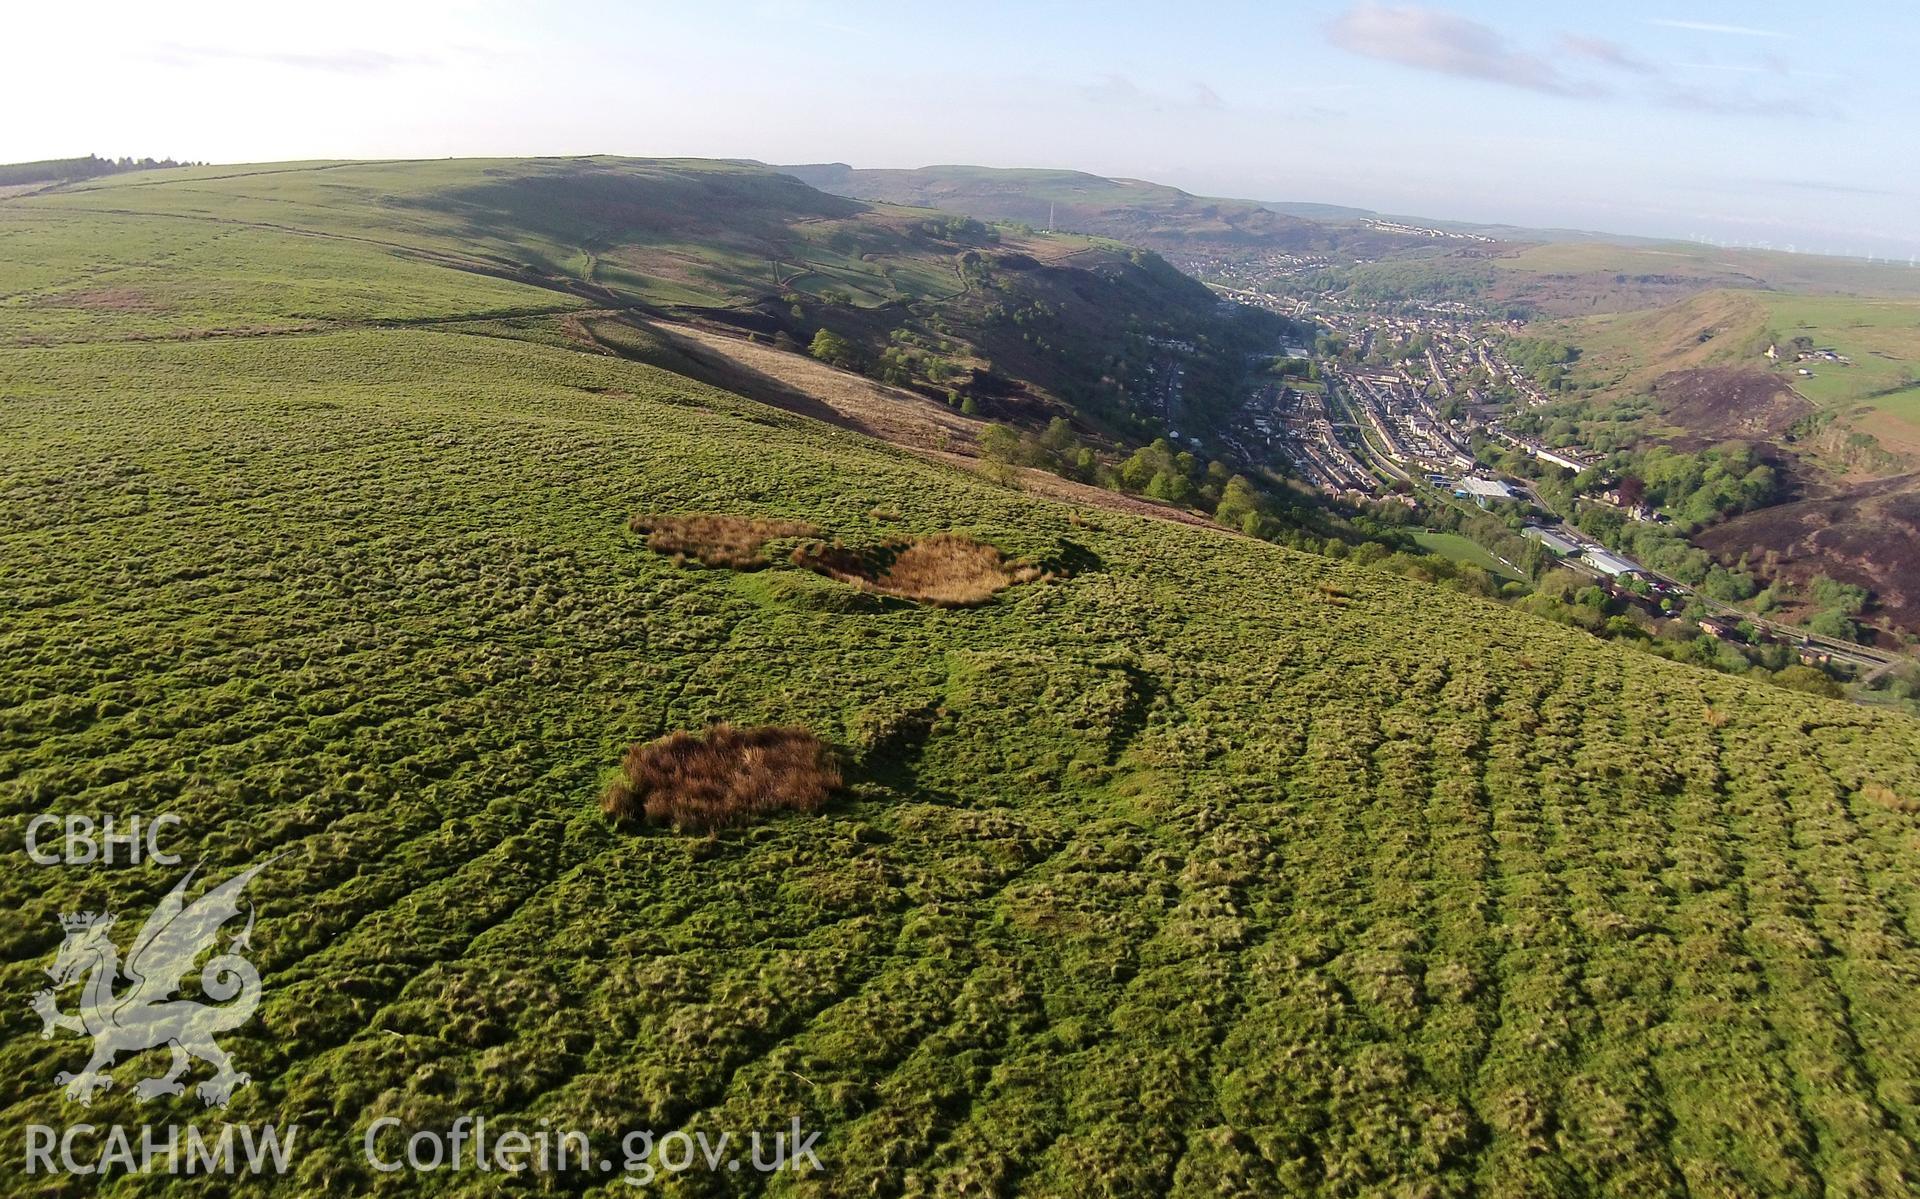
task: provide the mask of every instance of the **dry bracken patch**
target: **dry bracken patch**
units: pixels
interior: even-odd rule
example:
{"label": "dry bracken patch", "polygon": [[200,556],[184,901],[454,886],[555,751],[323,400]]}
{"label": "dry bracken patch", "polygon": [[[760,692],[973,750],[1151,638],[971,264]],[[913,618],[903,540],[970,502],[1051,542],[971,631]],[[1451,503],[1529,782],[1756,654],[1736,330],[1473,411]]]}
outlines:
{"label": "dry bracken patch", "polygon": [[1039,567],[1010,560],[996,548],[956,533],[943,533],[864,551],[836,544],[802,545],[793,552],[793,563],[871,591],[934,606],[958,607],[982,604],[1007,587],[1043,577]]}
{"label": "dry bracken patch", "polygon": [[722,722],[707,729],[704,736],[682,731],[631,746],[622,760],[621,775],[609,786],[602,799],[603,810],[616,821],[670,825],[678,831],[702,832],[743,824],[779,811],[818,812],[842,780],[830,749],[810,731],[796,726],[737,727]]}
{"label": "dry bracken patch", "polygon": [[820,530],[804,522],[750,518],[717,514],[698,514],[675,516],[640,514],[629,521],[631,531],[646,533],[649,549],[682,560],[692,558],[708,566],[748,571],[770,565],[760,552],[765,543],[779,537],[816,537]]}
{"label": "dry bracken patch", "polygon": [[1893,811],[1908,814],[1920,813],[1920,803],[1902,796],[1886,785],[1871,783],[1862,788],[1862,794],[1869,800]]}

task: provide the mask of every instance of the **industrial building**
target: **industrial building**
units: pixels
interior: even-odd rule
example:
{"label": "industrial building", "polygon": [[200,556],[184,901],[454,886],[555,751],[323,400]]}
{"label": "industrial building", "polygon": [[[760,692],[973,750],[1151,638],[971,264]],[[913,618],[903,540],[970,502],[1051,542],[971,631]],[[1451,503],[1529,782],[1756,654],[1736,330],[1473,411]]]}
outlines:
{"label": "industrial building", "polygon": [[1528,526],[1522,530],[1523,535],[1538,541],[1555,554],[1562,557],[1577,556],[1583,549],[1578,543],[1552,530],[1539,526]]}
{"label": "industrial building", "polygon": [[1630,560],[1600,548],[1594,547],[1586,550],[1583,556],[1590,565],[1606,574],[1616,577],[1620,577],[1644,573],[1644,568]]}

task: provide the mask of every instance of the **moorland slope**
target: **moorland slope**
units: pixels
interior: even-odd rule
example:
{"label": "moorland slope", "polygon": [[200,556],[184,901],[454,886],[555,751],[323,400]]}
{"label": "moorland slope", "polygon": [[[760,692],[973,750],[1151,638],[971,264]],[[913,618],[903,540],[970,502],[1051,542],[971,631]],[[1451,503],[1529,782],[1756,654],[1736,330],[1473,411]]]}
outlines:
{"label": "moorland slope", "polygon": [[[1096,239],[994,228],[963,217],[830,196],[766,168],[735,162],[594,158],[208,167],[104,177],[17,197],[0,216],[0,234],[29,221],[35,237],[15,240],[14,286],[0,296],[12,344],[110,337],[162,339],[266,331],[309,331],[368,323],[418,325],[451,318],[501,320],[579,312],[684,320],[793,349],[830,334],[833,362],[988,416],[1034,425],[1060,414],[1113,441],[1149,439],[1168,423],[1147,393],[1177,363],[1194,431],[1204,432],[1207,414],[1236,404],[1247,352],[1279,344],[1281,321],[1262,312],[1223,310],[1207,290],[1151,253]],[[215,283],[183,263],[231,263]]]}
{"label": "moorland slope", "polygon": [[[285,166],[114,182],[83,193],[0,202],[0,806],[15,829],[35,812],[180,813],[180,845],[213,877],[273,857],[254,887],[263,1008],[225,1043],[251,1077],[224,1118],[303,1125],[288,1194],[472,1193],[474,1174],[373,1174],[359,1139],[382,1116],[430,1129],[478,1111],[496,1128],[719,1129],[819,1129],[824,1176],[681,1175],[689,1194],[1896,1195],[1913,1187],[1920,1135],[1920,1034],[1909,1010],[1920,971],[1920,723],[1688,668],[1444,590],[1230,535],[1040,500],[842,430],[579,344],[566,322],[597,301],[520,277],[539,233],[330,187],[359,168]],[[802,725],[837,748],[846,785],[825,807],[710,836],[609,825],[599,796],[629,743],[714,723]],[[144,914],[176,880],[176,868],[48,869],[8,854],[0,990],[20,999],[0,1031],[0,1104],[8,1124],[206,1119],[194,1097],[139,1104],[120,1086],[80,1110],[49,1080],[80,1060],[74,1038],[43,1039],[26,1006],[76,906]],[[677,563],[628,528],[635,514],[707,512],[806,524],[857,547],[958,530],[1035,567],[983,605],[926,607],[789,565],[778,541],[756,572]],[[200,1179],[48,1179],[43,1194],[188,1194]],[[432,187],[488,187],[483,167],[412,166]],[[604,1174],[541,1179],[557,1193],[626,1191]],[[305,200],[260,197],[300,176]]]}

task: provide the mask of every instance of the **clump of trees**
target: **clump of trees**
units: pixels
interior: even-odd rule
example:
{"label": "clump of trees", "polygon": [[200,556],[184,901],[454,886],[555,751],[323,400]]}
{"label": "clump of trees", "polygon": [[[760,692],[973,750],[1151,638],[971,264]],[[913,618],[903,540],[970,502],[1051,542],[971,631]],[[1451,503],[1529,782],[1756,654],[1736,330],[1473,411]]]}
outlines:
{"label": "clump of trees", "polygon": [[920,222],[916,228],[918,232],[935,239],[972,245],[985,245],[996,244],[1001,240],[998,231],[976,219],[957,215],[943,215]]}
{"label": "clump of trees", "polygon": [[1278,516],[1281,507],[1270,492],[1221,463],[1175,447],[1165,438],[1155,439],[1114,466],[1103,461],[1093,447],[1081,440],[1064,418],[1055,417],[1042,432],[1024,434],[1001,424],[989,425],[980,440],[981,453],[989,462],[1036,467],[1076,480],[1180,506],[1207,510],[1222,524],[1252,536],[1271,539],[1285,526]]}
{"label": "clump of trees", "polygon": [[1829,673],[1800,663],[1793,645],[1763,640],[1752,623],[1742,622],[1730,638],[1707,636],[1695,619],[1705,613],[1695,607],[1668,619],[1650,617],[1633,607],[1629,600],[1564,567],[1549,571],[1538,580],[1532,593],[1518,603],[1523,609],[1603,638],[1629,644],[1658,656],[1735,675],[1751,675],[1790,689],[1833,697],[1843,694],[1840,684]]}
{"label": "clump of trees", "polygon": [[1413,516],[1404,505],[1388,502],[1372,505],[1350,517],[1341,516],[1292,481],[1251,477],[1159,438],[1137,449],[1115,466],[1103,460],[1093,447],[1081,440],[1064,418],[1056,418],[1040,433],[1024,433],[1000,424],[989,425],[980,438],[980,453],[990,464],[1036,467],[1079,481],[1210,513],[1218,523],[1244,534],[1304,552],[1343,558],[1425,580],[1457,585],[1476,594],[1498,594],[1498,584],[1479,569],[1461,570],[1448,561],[1423,555],[1405,531]]}
{"label": "clump of trees", "polygon": [[1522,368],[1537,385],[1546,390],[1562,390],[1566,385],[1567,367],[1578,359],[1580,352],[1577,347],[1553,339],[1525,337],[1509,339],[1504,348],[1506,357],[1515,365]]}
{"label": "clump of trees", "polygon": [[819,361],[844,369],[858,371],[864,367],[864,359],[858,349],[851,341],[822,327],[815,334],[809,347],[809,354]]}
{"label": "clump of trees", "polygon": [[164,159],[123,157],[116,159],[106,159],[91,154],[81,158],[42,160],[0,166],[0,186],[13,186],[31,183],[72,181],[131,171],[201,165],[205,164]]}
{"label": "clump of trees", "polygon": [[1641,481],[1646,503],[1669,512],[1689,529],[1697,529],[1727,517],[1768,505],[1780,498],[1781,485],[1777,472],[1747,443],[1734,442],[1698,451],[1682,451],[1656,445],[1643,451],[1615,454],[1609,462],[1610,471]]}
{"label": "clump of trees", "polygon": [[1493,267],[1456,261],[1437,262],[1389,261],[1326,269],[1301,279],[1303,289],[1328,293],[1342,292],[1351,300],[1374,305],[1473,300],[1491,288],[1496,280]]}
{"label": "clump of trees", "polygon": [[1817,610],[1805,623],[1809,631],[1819,635],[1852,641],[1860,639],[1860,628],[1856,619],[1864,610],[1870,600],[1870,592],[1864,587],[1839,581],[1821,573],[1811,580],[1809,588],[1810,597]]}

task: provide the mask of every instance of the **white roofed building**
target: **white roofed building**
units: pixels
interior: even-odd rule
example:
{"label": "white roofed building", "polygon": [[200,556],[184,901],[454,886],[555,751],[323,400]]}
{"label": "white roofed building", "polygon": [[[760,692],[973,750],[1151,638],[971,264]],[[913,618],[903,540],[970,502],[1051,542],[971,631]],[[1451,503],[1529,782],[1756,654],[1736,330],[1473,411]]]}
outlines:
{"label": "white roofed building", "polygon": [[1457,487],[1459,493],[1481,500],[1510,500],[1516,498],[1516,493],[1504,482],[1469,476],[1459,480]]}

